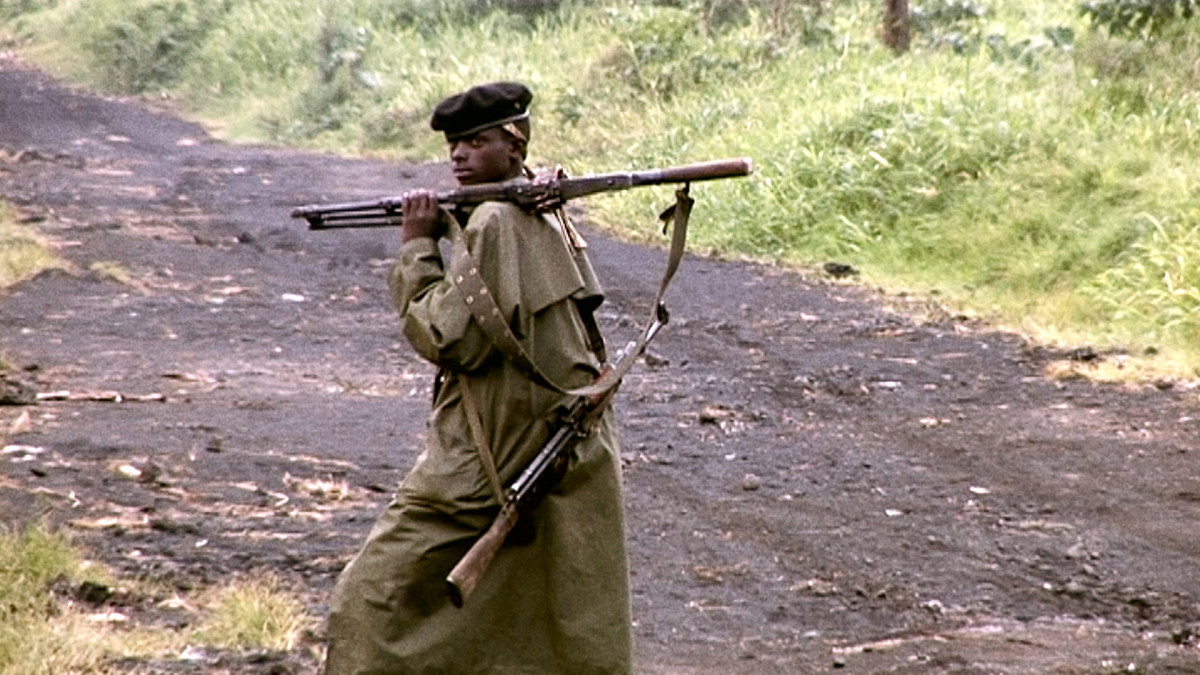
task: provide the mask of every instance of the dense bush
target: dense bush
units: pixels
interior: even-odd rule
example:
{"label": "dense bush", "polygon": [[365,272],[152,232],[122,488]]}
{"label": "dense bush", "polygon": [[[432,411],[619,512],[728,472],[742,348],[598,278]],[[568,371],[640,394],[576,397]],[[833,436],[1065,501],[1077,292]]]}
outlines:
{"label": "dense bush", "polygon": [[911,12],[914,31],[925,38],[926,44],[933,48],[947,48],[960,55],[974,55],[984,51],[994,62],[1013,62],[1029,68],[1039,67],[1047,53],[1056,50],[1069,50],[1075,42],[1075,33],[1070,27],[1061,25],[1045,26],[1039,35],[1027,36],[1011,36],[988,26],[995,13],[989,5],[969,0],[938,0],[913,6]]}
{"label": "dense bush", "polygon": [[0,19],[11,19],[19,16],[48,8],[53,7],[57,0],[6,0],[0,3]]}
{"label": "dense bush", "polygon": [[94,8],[83,5],[77,12],[77,19],[90,35],[85,42],[105,80],[121,92],[142,93],[178,85],[183,70],[209,31],[229,9],[232,0],[139,0],[106,21],[95,21],[98,15],[105,16]]}
{"label": "dense bush", "polygon": [[1154,36],[1183,20],[1192,18],[1197,9],[1197,0],[1090,0],[1080,5],[1081,13],[1090,19],[1093,26],[1103,28],[1113,35],[1144,38]]}

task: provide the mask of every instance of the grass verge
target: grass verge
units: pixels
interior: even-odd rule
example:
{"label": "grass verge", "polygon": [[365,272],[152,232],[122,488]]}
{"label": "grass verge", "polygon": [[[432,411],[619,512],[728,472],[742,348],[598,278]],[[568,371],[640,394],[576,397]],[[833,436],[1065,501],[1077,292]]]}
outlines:
{"label": "grass verge", "polygon": [[[1048,343],[1085,344],[1152,362],[1165,373],[1200,378],[1200,284],[1195,273],[1200,214],[1200,37],[1186,21],[1136,38],[1094,30],[1074,3],[935,0],[914,5],[914,49],[899,57],[878,42],[878,1],[803,2],[691,0],[679,3],[474,0],[265,0],[255,3],[166,0],[25,0],[0,29],[32,59],[65,76],[108,90],[174,99],[226,137],[417,161],[442,157],[441,141],[427,129],[427,113],[441,96],[485,79],[520,78],[535,88],[534,160],[556,159],[575,174],[669,165],[727,156],[750,156],[759,167],[755,177],[699,187],[693,243],[701,251],[804,267],[835,260],[856,266],[864,283],[926,296]],[[627,236],[645,238],[649,219],[670,197],[665,190],[644,190],[591,200],[594,216]]]}
{"label": "grass verge", "polygon": [[[235,581],[207,591],[190,600],[174,598],[176,604],[198,607],[194,626],[175,629],[161,629],[146,625],[131,626],[125,605],[138,598],[153,605],[152,593],[137,590],[137,583],[115,590],[118,584],[107,571],[83,558],[66,536],[40,524],[22,528],[0,528],[0,675],[53,675],[115,672],[111,664],[122,659],[171,661],[182,657],[192,645],[231,650],[257,649],[287,651],[296,646],[299,635],[312,624],[298,599],[270,575]],[[87,588],[103,590],[105,596],[117,593],[126,600],[119,608],[105,602],[94,604],[81,597]]]}

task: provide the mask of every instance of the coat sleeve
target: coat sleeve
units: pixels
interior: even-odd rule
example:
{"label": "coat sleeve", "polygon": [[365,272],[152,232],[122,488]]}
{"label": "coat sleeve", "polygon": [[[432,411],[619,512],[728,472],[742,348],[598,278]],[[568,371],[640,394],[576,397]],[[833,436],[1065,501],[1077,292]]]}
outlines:
{"label": "coat sleeve", "polygon": [[[464,230],[466,245],[482,277],[513,333],[532,354],[555,349],[553,344],[541,344],[532,337],[535,316],[583,288],[583,281],[560,232],[547,219],[527,214],[512,204],[489,202],[477,207]],[[420,355],[440,366],[463,372],[475,372],[500,352],[473,319],[470,310],[447,275],[438,246],[431,238],[414,239],[403,245],[389,283],[399,307],[405,335]]]}
{"label": "coat sleeve", "polygon": [[492,343],[473,321],[470,312],[452,283],[446,276],[443,262],[437,242],[430,238],[415,238],[403,244],[389,278],[389,286],[399,310],[402,331],[419,355],[438,366],[464,372],[476,370],[485,364],[495,351]]}

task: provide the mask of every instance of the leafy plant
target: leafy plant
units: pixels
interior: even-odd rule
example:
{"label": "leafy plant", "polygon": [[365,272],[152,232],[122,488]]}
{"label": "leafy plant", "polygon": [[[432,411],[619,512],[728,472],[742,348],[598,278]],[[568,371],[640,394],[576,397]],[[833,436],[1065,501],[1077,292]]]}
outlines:
{"label": "leafy plant", "polygon": [[936,2],[915,6],[911,13],[914,29],[925,36],[930,47],[950,48],[956,54],[973,55],[985,50],[994,62],[1013,62],[1029,68],[1039,67],[1045,55],[1052,50],[1070,50],[1075,40],[1074,31],[1068,26],[1057,25],[1043,28],[1040,35],[1016,38],[1011,38],[1003,32],[989,29],[988,22],[996,14],[988,5],[968,0],[940,0]]}
{"label": "leafy plant", "polygon": [[1196,13],[1198,0],[1091,0],[1080,4],[1080,13],[1090,19],[1092,25],[1103,29],[1113,35],[1137,38],[1147,38],[1159,35],[1168,27],[1187,19],[1191,19]]}
{"label": "leafy plant", "polygon": [[[85,47],[111,86],[125,93],[142,93],[170,87],[178,83],[185,65],[220,15],[228,9],[230,0],[144,0],[121,5],[117,12],[96,26],[93,16],[78,16],[78,20],[91,27],[90,37],[85,40]],[[90,14],[95,9],[85,4],[77,12]]]}
{"label": "leafy plant", "polygon": [[7,0],[3,3],[0,3],[0,19],[10,19],[21,15],[43,10],[52,7],[57,4],[57,0]]}
{"label": "leafy plant", "polygon": [[668,100],[687,90],[697,88],[705,83],[749,74],[776,60],[781,51],[768,34],[760,32],[752,37],[745,34],[712,35],[701,13],[673,7],[647,5],[637,6],[614,16],[611,27],[616,42],[594,62],[592,71],[611,81],[619,83],[636,97],[650,96],[659,100]]}
{"label": "leafy plant", "polygon": [[969,0],[939,0],[933,3],[912,6],[910,14],[914,31],[924,35],[930,44],[936,46],[949,46],[957,53],[975,52],[983,41],[982,33],[985,21],[992,12],[987,5]]}

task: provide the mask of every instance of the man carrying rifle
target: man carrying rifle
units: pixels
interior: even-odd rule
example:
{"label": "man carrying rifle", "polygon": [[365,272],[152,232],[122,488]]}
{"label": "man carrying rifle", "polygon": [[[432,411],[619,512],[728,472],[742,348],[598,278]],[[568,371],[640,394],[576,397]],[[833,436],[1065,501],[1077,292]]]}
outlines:
{"label": "man carrying rifle", "polygon": [[[390,281],[405,335],[416,351],[439,368],[423,452],[337,584],[331,607],[326,675],[425,673],[626,673],[631,671],[630,610],[618,444],[612,410],[604,411],[589,434],[576,443],[561,477],[532,513],[525,513],[462,607],[451,604],[446,576],[498,513],[506,487],[537,454],[574,398],[561,390],[584,387],[599,376],[605,356],[593,315],[603,294],[584,251],[586,244],[560,212],[530,212],[508,202],[488,202],[452,213],[440,207],[433,192],[415,189],[402,197],[401,248]],[[530,133],[528,106],[533,95],[520,83],[501,82],[481,85],[440,102],[430,125],[445,134],[455,177],[461,185],[527,180],[524,160]],[[479,307],[486,305],[533,363],[537,376],[497,344],[496,327],[487,328]],[[436,240],[452,235],[455,248],[470,255],[444,262]]]}

